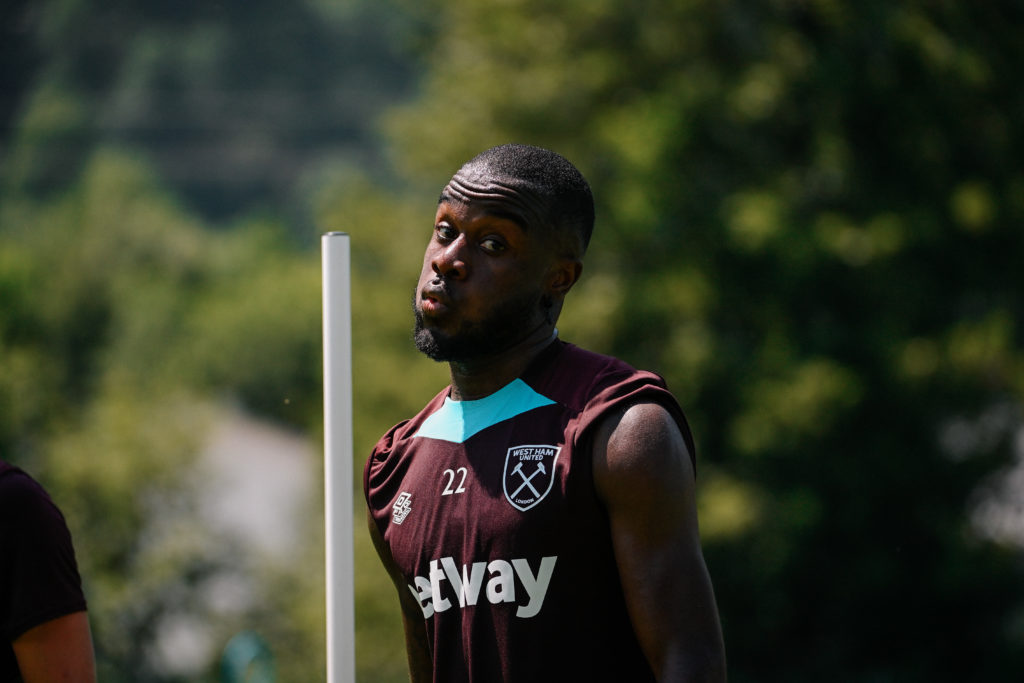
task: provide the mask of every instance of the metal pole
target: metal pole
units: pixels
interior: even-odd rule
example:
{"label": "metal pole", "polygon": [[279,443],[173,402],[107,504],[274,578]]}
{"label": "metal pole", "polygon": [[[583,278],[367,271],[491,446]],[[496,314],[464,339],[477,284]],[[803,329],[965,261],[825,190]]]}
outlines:
{"label": "metal pole", "polygon": [[332,232],[322,235],[324,383],[324,441],[327,631],[327,683],[355,683],[353,526],[352,405],[351,307],[350,286],[350,239],[346,233]]}

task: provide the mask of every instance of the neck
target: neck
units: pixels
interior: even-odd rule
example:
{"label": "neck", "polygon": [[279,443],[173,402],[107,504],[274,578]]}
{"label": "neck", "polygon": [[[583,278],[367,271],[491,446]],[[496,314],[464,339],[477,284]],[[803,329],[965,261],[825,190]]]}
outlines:
{"label": "neck", "polygon": [[495,354],[466,361],[453,361],[449,363],[451,379],[451,388],[450,397],[454,400],[473,400],[485,397],[497,391],[520,376],[534,359],[557,337],[557,331],[553,325],[545,325],[522,341],[507,349]]}

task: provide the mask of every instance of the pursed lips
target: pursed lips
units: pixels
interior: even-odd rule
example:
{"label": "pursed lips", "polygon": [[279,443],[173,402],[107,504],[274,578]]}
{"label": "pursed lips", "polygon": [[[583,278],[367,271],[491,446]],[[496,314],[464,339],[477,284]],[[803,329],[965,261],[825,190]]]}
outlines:
{"label": "pursed lips", "polygon": [[443,284],[437,283],[432,283],[422,288],[420,295],[420,307],[422,312],[435,314],[451,307],[451,298],[445,290]]}

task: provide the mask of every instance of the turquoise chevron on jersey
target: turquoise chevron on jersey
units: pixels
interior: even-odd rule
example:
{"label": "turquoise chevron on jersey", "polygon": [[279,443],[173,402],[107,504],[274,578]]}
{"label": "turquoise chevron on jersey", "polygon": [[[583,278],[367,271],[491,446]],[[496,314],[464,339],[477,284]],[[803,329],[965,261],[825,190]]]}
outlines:
{"label": "turquoise chevron on jersey", "polygon": [[454,401],[446,397],[443,406],[425,420],[415,436],[431,438],[460,443],[482,430],[506,420],[539,407],[553,403],[552,400],[539,394],[520,379],[516,379],[495,393],[479,400],[463,401]]}
{"label": "turquoise chevron on jersey", "polygon": [[598,424],[610,413],[639,402],[657,402],[675,417],[693,457],[693,442],[682,411],[660,377],[631,367],[623,362],[556,340],[537,358],[520,378],[480,401],[452,402],[446,389],[433,398],[418,415],[393,427],[376,445],[364,468],[364,489],[370,513],[425,620],[436,681],[448,683],[580,681],[654,681],[654,677],[631,628],[615,562],[606,513],[594,489],[592,477],[592,438]]}

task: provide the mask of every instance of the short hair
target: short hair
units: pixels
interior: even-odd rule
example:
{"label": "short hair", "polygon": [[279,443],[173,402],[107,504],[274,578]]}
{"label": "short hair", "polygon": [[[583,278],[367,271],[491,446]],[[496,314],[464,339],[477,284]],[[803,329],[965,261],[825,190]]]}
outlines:
{"label": "short hair", "polygon": [[483,170],[519,189],[529,192],[540,198],[546,220],[559,237],[571,239],[576,245],[573,256],[582,256],[589,244],[595,221],[594,200],[589,184],[580,171],[564,157],[550,150],[530,145],[510,143],[487,149],[464,164],[460,172],[472,169]]}

